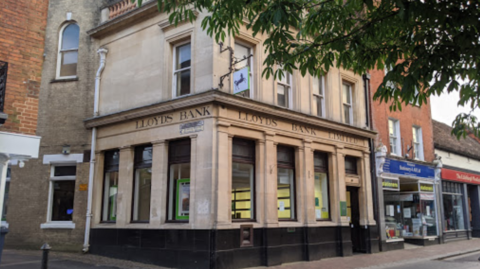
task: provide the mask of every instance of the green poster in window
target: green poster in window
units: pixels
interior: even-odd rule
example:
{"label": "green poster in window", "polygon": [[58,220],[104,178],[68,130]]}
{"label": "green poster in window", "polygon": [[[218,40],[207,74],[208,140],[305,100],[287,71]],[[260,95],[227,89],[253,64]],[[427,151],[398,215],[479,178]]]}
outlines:
{"label": "green poster in window", "polygon": [[345,201],[340,201],[340,215],[343,216],[347,216],[347,202]]}
{"label": "green poster in window", "polygon": [[189,215],[190,185],[190,179],[178,179],[176,185],[176,219],[179,220],[187,220],[189,219]]}
{"label": "green poster in window", "polygon": [[110,213],[109,218],[108,220],[112,221],[116,221],[116,205],[117,207],[116,201],[118,190],[118,186],[116,185],[114,185],[110,187],[109,191],[109,195],[110,201],[109,200],[110,206],[109,211]]}

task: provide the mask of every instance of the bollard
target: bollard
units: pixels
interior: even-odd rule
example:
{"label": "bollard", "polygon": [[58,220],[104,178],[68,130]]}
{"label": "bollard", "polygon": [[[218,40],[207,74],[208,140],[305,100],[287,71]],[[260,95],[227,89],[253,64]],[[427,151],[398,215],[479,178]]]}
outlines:
{"label": "bollard", "polygon": [[43,250],[42,260],[41,265],[41,269],[48,269],[48,256],[49,250],[52,248],[47,244],[49,243],[46,243],[42,245],[41,250]]}

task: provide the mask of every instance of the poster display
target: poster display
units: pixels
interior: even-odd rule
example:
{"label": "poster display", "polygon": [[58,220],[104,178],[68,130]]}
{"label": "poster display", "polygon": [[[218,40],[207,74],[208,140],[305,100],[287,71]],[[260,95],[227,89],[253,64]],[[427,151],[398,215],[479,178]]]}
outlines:
{"label": "poster display", "polygon": [[176,190],[176,219],[181,220],[188,220],[189,218],[189,211],[190,189],[190,179],[179,179],[178,181],[177,179]]}
{"label": "poster display", "polygon": [[404,218],[411,218],[411,208],[405,208],[403,209],[404,211]]}

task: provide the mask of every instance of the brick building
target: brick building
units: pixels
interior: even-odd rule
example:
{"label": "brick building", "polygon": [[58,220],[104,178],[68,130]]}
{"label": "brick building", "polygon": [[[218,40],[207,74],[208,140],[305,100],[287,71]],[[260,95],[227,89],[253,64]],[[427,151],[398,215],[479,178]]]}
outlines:
{"label": "brick building", "polygon": [[8,71],[7,90],[5,94],[5,102],[4,113],[8,115],[8,120],[0,127],[0,131],[35,135],[37,127],[38,103],[41,75],[43,61],[44,41],[48,0],[39,0],[33,1],[23,0],[19,1],[15,0],[5,0],[0,2],[0,31],[2,35],[0,38],[0,61],[8,62]]}
{"label": "brick building", "polygon": [[[11,95],[8,99],[15,103],[7,112],[12,114],[13,123],[7,123],[7,127],[15,131],[25,131],[42,136],[38,159],[28,161],[22,169],[14,166],[11,170],[12,185],[9,197],[9,212],[16,212],[7,216],[10,231],[6,238],[6,247],[37,249],[46,241],[56,250],[81,250],[84,234],[87,194],[85,185],[88,181],[89,155],[83,153],[90,148],[89,132],[83,127],[83,119],[93,116],[93,89],[95,73],[91,67],[96,54],[91,50],[91,39],[85,32],[98,24],[100,16],[100,7],[109,1],[78,1],[52,0],[48,1],[30,0],[14,1],[6,0],[0,4],[2,8],[6,7],[7,11],[2,11],[0,16],[8,16],[0,22],[7,22],[6,31],[21,33],[16,42],[27,41],[24,49],[20,49],[8,38],[7,43],[15,55],[11,59],[15,65],[26,66],[12,74],[12,82],[19,78],[12,88],[12,94],[24,94],[20,96]],[[31,104],[39,104],[38,125],[31,123],[23,125],[21,120],[17,123],[15,119],[35,119],[37,111]],[[23,25],[16,28],[9,24],[14,22]],[[19,31],[28,26],[32,31]],[[25,67],[30,63],[36,67]]]}
{"label": "brick building", "polygon": [[[435,172],[438,163],[435,159],[434,150],[431,112],[430,103],[424,104],[420,107],[412,103],[402,105],[402,111],[389,111],[390,103],[382,103],[372,100],[371,105],[374,128],[378,133],[375,143],[376,152],[377,200],[377,221],[379,225],[381,240],[381,247],[383,251],[394,249],[403,248],[403,243],[408,242],[423,245],[440,242],[439,231],[441,224],[438,219],[439,211],[438,190],[435,183],[439,180]],[[372,97],[382,82],[385,74],[383,70],[372,70],[371,75],[371,95]]]}
{"label": "brick building", "polygon": [[[7,211],[12,211],[20,190],[19,182],[14,180],[10,183],[10,170],[16,170],[24,166],[26,161],[38,157],[40,137],[36,136],[40,85],[43,60],[45,30],[46,26],[48,0],[5,0],[0,2],[0,133],[0,206],[2,213],[2,227],[14,229],[6,216]],[[6,207],[7,201],[11,207]]]}

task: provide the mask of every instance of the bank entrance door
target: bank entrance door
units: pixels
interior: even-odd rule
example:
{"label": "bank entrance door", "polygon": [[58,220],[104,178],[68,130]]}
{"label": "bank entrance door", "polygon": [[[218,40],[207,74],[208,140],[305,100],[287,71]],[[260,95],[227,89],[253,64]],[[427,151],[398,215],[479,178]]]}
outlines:
{"label": "bank entrance door", "polygon": [[358,192],[358,188],[354,187],[347,187],[347,215],[350,221],[351,235],[352,247],[354,252],[361,252],[361,233],[360,220],[359,205]]}

